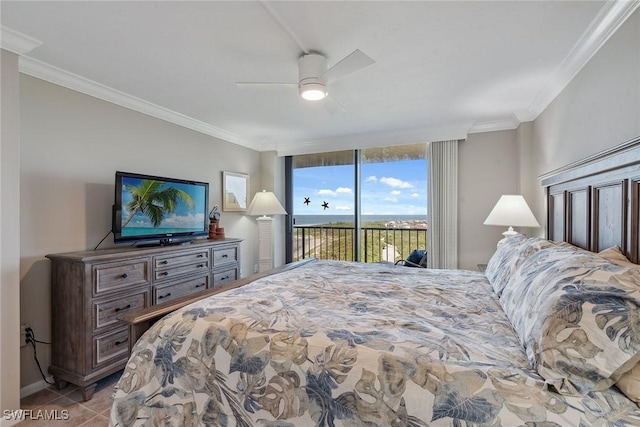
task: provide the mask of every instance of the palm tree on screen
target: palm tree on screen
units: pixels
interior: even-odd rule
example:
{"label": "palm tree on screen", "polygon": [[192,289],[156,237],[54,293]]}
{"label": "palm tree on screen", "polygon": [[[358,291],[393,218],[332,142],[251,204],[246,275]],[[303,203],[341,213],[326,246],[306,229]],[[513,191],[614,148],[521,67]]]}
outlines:
{"label": "palm tree on screen", "polygon": [[156,228],[159,226],[167,214],[174,212],[178,206],[179,201],[184,202],[189,208],[193,208],[194,202],[190,194],[182,190],[172,187],[162,188],[165,183],[153,180],[144,180],[137,186],[127,184],[126,187],[132,196],[132,200],[126,204],[126,208],[129,215],[122,226],[122,228],[126,227],[133,218],[136,213],[141,212],[145,214]]}

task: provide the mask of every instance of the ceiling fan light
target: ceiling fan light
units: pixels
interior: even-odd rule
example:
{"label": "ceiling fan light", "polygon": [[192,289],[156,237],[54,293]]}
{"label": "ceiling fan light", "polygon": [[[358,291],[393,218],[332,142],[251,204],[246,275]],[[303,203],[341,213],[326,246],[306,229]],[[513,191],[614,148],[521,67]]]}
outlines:
{"label": "ceiling fan light", "polygon": [[327,95],[326,88],[324,84],[318,83],[308,83],[300,86],[300,95],[303,99],[311,101],[315,101],[324,99]]}

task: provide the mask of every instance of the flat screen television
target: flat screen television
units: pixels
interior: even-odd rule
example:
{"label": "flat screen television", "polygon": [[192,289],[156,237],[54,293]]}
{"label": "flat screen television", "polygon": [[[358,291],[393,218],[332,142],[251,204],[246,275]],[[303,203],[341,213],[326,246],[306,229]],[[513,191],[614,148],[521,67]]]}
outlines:
{"label": "flat screen television", "polygon": [[115,200],[113,210],[113,231],[115,243],[140,243],[164,245],[190,242],[190,238],[208,235],[208,207],[209,183],[117,171],[115,175]]}

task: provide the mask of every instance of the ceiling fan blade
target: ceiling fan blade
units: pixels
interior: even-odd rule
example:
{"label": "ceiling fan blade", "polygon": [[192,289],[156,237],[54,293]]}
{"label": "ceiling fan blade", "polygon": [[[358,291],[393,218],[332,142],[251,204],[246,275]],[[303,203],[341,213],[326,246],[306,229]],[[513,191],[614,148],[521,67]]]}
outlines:
{"label": "ceiling fan blade", "polygon": [[275,86],[273,87],[282,86],[296,86],[297,88],[298,83],[282,82],[234,82],[238,88],[253,88],[268,87]]}
{"label": "ceiling fan blade", "polygon": [[326,98],[322,101],[324,109],[331,115],[334,115],[346,111],[346,108],[337,100],[332,96],[329,93]]}
{"label": "ceiling fan blade", "polygon": [[356,50],[329,69],[324,75],[328,82],[334,81],[375,63],[375,61],[358,49]]}

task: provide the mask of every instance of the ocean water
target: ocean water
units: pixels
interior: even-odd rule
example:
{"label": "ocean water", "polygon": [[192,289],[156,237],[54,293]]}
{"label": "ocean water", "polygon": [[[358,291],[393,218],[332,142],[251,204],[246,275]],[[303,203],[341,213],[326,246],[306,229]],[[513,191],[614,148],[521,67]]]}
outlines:
{"label": "ocean water", "polygon": [[[353,215],[294,215],[294,225],[313,225],[340,222],[354,222],[354,218]],[[372,221],[384,221],[388,222],[393,221],[408,221],[415,220],[427,222],[427,215],[361,215],[361,223]]]}
{"label": "ocean water", "polygon": [[122,236],[126,237],[129,236],[142,236],[160,234],[174,234],[181,233],[202,232],[204,228],[164,228],[142,227],[125,227],[122,231]]}

